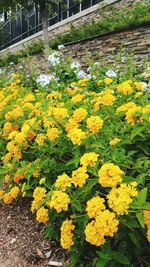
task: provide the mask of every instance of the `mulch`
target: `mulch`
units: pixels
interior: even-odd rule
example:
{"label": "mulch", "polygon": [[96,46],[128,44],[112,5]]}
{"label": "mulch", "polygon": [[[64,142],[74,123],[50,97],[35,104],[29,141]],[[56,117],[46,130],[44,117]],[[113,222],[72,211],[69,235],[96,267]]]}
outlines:
{"label": "mulch", "polygon": [[53,266],[49,264],[50,260],[56,262],[61,262],[64,267],[68,266],[68,257],[57,244],[53,241],[49,239],[44,238],[44,228],[43,224],[38,224],[35,219],[30,210],[28,201],[20,201],[19,203],[12,205],[6,205],[0,204],[0,267],[46,267]]}

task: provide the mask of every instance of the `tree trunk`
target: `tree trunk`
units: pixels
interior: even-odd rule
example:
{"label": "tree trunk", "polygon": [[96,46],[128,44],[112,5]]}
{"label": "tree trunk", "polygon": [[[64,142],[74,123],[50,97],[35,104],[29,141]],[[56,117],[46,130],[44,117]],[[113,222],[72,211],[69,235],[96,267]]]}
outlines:
{"label": "tree trunk", "polygon": [[41,15],[43,27],[43,36],[44,48],[44,52],[46,64],[46,68],[48,69],[48,63],[49,47],[49,43],[48,28],[48,11],[46,7],[45,8],[44,10],[41,10]]}

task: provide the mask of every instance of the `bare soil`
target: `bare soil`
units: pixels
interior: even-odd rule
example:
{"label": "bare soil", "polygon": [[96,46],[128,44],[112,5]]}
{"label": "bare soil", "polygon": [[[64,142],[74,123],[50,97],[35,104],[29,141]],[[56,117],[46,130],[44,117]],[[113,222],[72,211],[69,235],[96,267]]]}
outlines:
{"label": "bare soil", "polygon": [[67,257],[60,248],[56,247],[56,244],[48,239],[44,238],[44,226],[40,224],[36,223],[35,219],[29,209],[29,203],[20,201],[17,205],[6,205],[0,204],[0,267],[44,267],[53,266],[49,264],[50,260],[58,262],[62,262],[62,266],[68,266],[66,259]]}

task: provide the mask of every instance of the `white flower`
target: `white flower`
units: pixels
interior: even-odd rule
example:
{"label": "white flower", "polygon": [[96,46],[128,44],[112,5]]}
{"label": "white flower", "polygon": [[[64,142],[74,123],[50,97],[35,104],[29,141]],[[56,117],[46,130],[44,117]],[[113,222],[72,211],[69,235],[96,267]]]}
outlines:
{"label": "white flower", "polygon": [[125,63],[125,57],[121,57],[121,62],[124,63]]}
{"label": "white flower", "polygon": [[50,66],[55,66],[60,64],[60,60],[62,57],[62,53],[57,51],[54,51],[50,56],[49,54],[48,60],[50,64]]}
{"label": "white flower", "polygon": [[111,77],[117,77],[117,75],[113,70],[109,70],[106,72],[106,76]]}
{"label": "white flower", "polygon": [[65,48],[65,46],[63,45],[58,45],[58,49],[60,50]]}
{"label": "white flower", "polygon": [[79,69],[80,67],[80,63],[77,61],[73,61],[70,66],[71,69]]}
{"label": "white flower", "polygon": [[147,83],[145,82],[141,82],[143,87],[145,91],[150,90],[150,88],[149,88]]}
{"label": "white flower", "polygon": [[82,70],[80,70],[77,74],[78,79],[86,78],[87,76],[87,74]]}
{"label": "white flower", "polygon": [[87,68],[87,72],[90,72],[91,71],[91,67],[90,66]]}
{"label": "white flower", "polygon": [[14,63],[12,62],[10,62],[9,65],[14,65]]}
{"label": "white flower", "polygon": [[23,66],[19,66],[18,69],[19,70],[23,69]]}
{"label": "white flower", "polygon": [[39,83],[41,86],[45,86],[49,84],[51,80],[55,79],[54,75],[48,75],[42,74],[38,76],[36,80],[38,84]]}

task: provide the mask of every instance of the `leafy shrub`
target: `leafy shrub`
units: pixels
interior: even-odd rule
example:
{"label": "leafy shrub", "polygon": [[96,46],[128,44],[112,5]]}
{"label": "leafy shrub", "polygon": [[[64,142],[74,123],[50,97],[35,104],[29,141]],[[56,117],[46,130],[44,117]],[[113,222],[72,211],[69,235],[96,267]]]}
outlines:
{"label": "leafy shrub", "polygon": [[[31,199],[31,210],[36,216],[38,222],[47,224],[46,236],[61,242],[61,246],[65,249],[70,249],[70,266],[97,266],[119,267],[124,265],[131,266],[148,266],[149,261],[148,239],[150,242],[150,230],[149,160],[148,156],[149,132],[149,115],[150,111],[149,96],[149,91],[145,90],[141,82],[141,75],[130,80],[119,75],[113,78],[107,77],[102,69],[94,79],[86,78],[78,80],[72,80],[71,84],[64,83],[64,78],[45,87],[39,87],[32,93],[30,88],[23,86],[19,74],[13,74],[11,80],[1,82],[0,109],[1,138],[0,143],[1,159],[0,174],[5,188],[0,191],[0,198],[6,204],[10,204],[19,197]],[[145,78],[148,82],[150,74],[145,74]]]}

